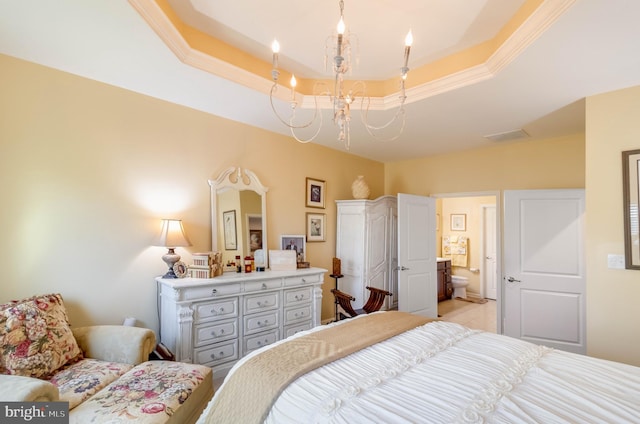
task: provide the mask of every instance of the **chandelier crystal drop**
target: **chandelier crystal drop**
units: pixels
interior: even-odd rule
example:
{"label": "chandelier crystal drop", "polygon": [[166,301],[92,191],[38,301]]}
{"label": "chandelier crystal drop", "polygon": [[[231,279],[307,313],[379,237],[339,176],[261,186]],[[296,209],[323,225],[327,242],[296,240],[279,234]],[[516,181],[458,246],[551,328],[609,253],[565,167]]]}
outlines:
{"label": "chandelier crystal drop", "polygon": [[[333,88],[329,89],[323,81],[314,83],[313,104],[314,109],[312,117],[305,122],[299,123],[296,118],[296,112],[300,107],[296,90],[297,82],[293,74],[290,81],[290,113],[288,118],[283,118],[274,105],[273,97],[277,93],[280,73],[278,69],[278,57],[280,50],[280,45],[276,39],[272,44],[273,64],[271,73],[273,84],[270,93],[270,101],[273,112],[280,121],[290,129],[292,135],[298,142],[305,143],[313,141],[319,134],[323,124],[322,113],[319,106],[321,102],[328,100],[333,110],[333,121],[338,130],[338,141],[342,142],[348,151],[350,147],[350,136],[351,108],[355,101],[360,101],[361,119],[368,133],[375,138],[380,138],[377,132],[386,129],[395,122],[399,122],[400,130],[394,137],[385,139],[389,141],[396,140],[403,132],[405,124],[404,104],[406,100],[405,89],[405,82],[409,70],[408,65],[410,50],[413,40],[410,30],[405,39],[404,62],[400,70],[400,86],[399,105],[396,111],[389,121],[380,126],[374,126],[369,123],[368,117],[371,100],[366,94],[366,84],[362,81],[355,81],[347,92],[345,90],[344,75],[352,71],[352,41],[357,51],[357,37],[348,31],[344,19],[344,0],[339,0],[340,18],[336,28],[336,34],[328,37],[325,48],[325,67],[331,59],[334,81]],[[295,131],[309,128],[316,124],[317,128],[309,138],[300,138]]]}

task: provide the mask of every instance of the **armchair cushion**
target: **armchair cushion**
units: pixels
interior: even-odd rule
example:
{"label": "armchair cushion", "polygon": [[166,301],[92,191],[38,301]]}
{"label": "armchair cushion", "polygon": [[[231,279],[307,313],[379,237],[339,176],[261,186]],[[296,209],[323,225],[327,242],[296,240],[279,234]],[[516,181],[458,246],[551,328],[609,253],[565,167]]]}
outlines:
{"label": "armchair cushion", "polygon": [[69,362],[82,357],[82,352],[71,331],[61,294],[49,294],[29,298],[0,305],[0,374],[6,374],[26,376],[39,378],[49,375],[65,364]]}
{"label": "armchair cushion", "polygon": [[69,411],[92,396],[130,370],[135,365],[111,362],[107,362],[94,359],[85,359],[74,363],[58,371],[49,381],[58,388],[60,400],[69,402]]}

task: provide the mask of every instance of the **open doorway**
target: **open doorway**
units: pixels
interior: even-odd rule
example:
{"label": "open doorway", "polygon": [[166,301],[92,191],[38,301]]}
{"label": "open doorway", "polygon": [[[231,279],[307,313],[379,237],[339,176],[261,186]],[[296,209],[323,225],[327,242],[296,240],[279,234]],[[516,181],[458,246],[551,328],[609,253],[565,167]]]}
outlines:
{"label": "open doorway", "polygon": [[450,261],[452,278],[456,277],[458,287],[462,281],[466,286],[461,289],[449,290],[448,296],[440,302],[438,310],[445,320],[453,316],[457,318],[450,320],[466,324],[455,319],[475,320],[479,329],[500,333],[502,329],[500,325],[501,313],[499,274],[500,264],[500,212],[498,207],[500,196],[499,192],[483,192],[481,193],[456,193],[432,195],[436,200],[436,252],[440,260]]}

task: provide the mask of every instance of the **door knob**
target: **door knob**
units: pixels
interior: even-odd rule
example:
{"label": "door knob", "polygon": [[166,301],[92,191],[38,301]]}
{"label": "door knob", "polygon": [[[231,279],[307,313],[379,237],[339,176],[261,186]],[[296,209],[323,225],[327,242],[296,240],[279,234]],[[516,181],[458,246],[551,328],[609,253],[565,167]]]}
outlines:
{"label": "door knob", "polygon": [[510,282],[521,282],[521,280],[514,279],[513,277],[508,277],[507,281]]}
{"label": "door knob", "polygon": [[400,269],[399,270],[403,271],[405,270],[409,270],[409,268],[402,266],[398,268]]}

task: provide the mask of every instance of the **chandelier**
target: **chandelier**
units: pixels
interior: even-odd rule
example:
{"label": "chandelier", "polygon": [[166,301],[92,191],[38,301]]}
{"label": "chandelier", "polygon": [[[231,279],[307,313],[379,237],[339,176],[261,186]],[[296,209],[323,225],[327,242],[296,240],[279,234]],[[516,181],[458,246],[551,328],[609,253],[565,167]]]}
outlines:
{"label": "chandelier", "polygon": [[[319,104],[329,102],[329,106],[333,109],[333,122],[338,128],[338,141],[343,142],[346,149],[350,150],[350,134],[351,108],[358,100],[360,104],[361,119],[368,133],[375,138],[380,138],[380,131],[385,129],[397,122],[400,129],[396,135],[385,140],[390,141],[397,139],[403,133],[405,122],[404,104],[406,100],[405,89],[405,81],[409,70],[408,65],[409,54],[413,38],[410,30],[405,39],[404,58],[404,63],[400,70],[400,86],[399,105],[394,115],[384,125],[376,126],[369,124],[368,115],[371,100],[366,94],[366,84],[362,81],[357,81],[352,84],[348,91],[345,90],[344,75],[352,70],[352,38],[356,41],[357,48],[357,38],[346,30],[344,19],[344,0],[339,0],[340,18],[337,27],[337,33],[328,37],[325,47],[325,69],[327,63],[331,58],[334,77],[333,89],[331,91],[324,82],[315,82],[314,87],[313,101],[314,111],[309,121],[298,123],[296,117],[296,112],[299,107],[296,90],[297,82],[293,74],[290,81],[291,93],[289,102],[290,108],[290,116],[284,119],[274,106],[273,98],[278,89],[278,81],[280,73],[278,69],[278,57],[280,46],[277,40],[272,43],[273,61],[272,77],[273,83],[270,93],[270,101],[273,112],[280,121],[290,129],[292,135],[298,142],[305,143],[313,141],[318,135],[322,126],[322,113],[319,109]],[[315,123],[317,130],[308,138],[300,138],[295,131],[312,127]]]}

